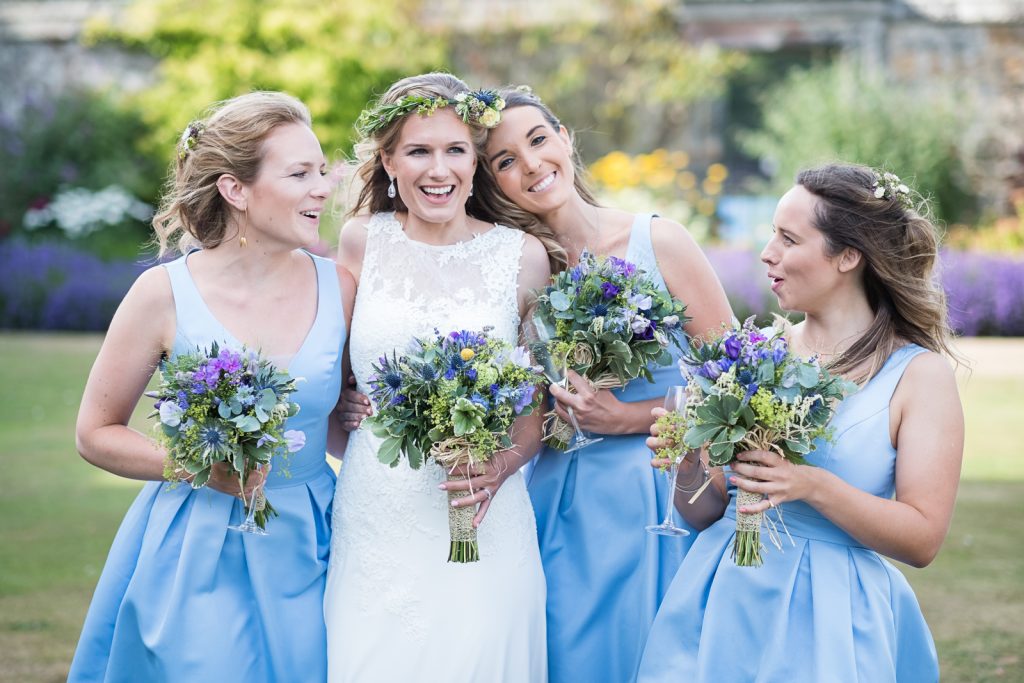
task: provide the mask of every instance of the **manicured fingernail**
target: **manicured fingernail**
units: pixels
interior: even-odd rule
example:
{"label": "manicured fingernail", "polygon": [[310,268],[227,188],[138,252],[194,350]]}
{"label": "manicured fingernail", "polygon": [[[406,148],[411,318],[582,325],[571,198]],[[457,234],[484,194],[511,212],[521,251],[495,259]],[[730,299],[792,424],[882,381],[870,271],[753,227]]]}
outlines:
{"label": "manicured fingernail", "polygon": [[736,477],[734,476],[730,476],[729,480],[731,481],[729,482],[735,484],[736,482]]}
{"label": "manicured fingernail", "polygon": [[442,483],[443,484],[439,484],[438,487],[441,490],[446,490],[446,484]]}
{"label": "manicured fingernail", "polygon": [[457,507],[458,505],[458,501],[454,500],[450,503],[452,507]]}

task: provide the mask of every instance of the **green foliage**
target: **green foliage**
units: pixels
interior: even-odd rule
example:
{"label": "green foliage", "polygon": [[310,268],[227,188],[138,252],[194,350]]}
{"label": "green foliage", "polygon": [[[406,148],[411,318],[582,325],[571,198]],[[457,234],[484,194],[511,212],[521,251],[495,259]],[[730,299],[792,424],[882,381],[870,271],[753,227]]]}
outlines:
{"label": "green foliage", "polygon": [[666,0],[603,0],[563,20],[526,28],[497,26],[487,40],[468,41],[459,46],[472,54],[461,55],[459,60],[492,74],[497,81],[528,83],[556,113],[577,130],[599,130],[603,135],[587,140],[587,156],[597,156],[618,148],[630,150],[662,147],[675,140],[693,102],[717,97],[724,91],[728,76],[743,66],[747,57],[706,44],[698,47],[682,41],[680,24],[674,13],[677,3]]}
{"label": "green foliage", "polygon": [[907,184],[930,199],[936,218],[952,223],[969,217],[976,205],[963,165],[960,148],[963,125],[970,113],[951,91],[918,92],[884,81],[879,77],[861,72],[853,65],[840,61],[829,65],[793,70],[779,85],[763,93],[764,120],[761,129],[739,135],[740,144],[748,153],[765,158],[775,167],[774,190],[781,192],[790,187],[797,171],[824,162],[839,160],[870,165],[899,174]]}
{"label": "green foliage", "polygon": [[214,3],[198,3],[187,0],[137,0],[119,24],[97,23],[88,32],[93,41],[113,41],[148,52],[160,58],[158,83],[138,97],[154,131],[150,142],[154,150],[169,160],[180,132],[189,121],[198,117],[211,103],[256,89],[283,90],[301,99],[310,107],[316,131],[327,154],[351,147],[352,127],[365,103],[399,77],[445,66],[445,43],[442,35],[423,30],[418,17],[419,3],[409,0],[310,3],[297,0],[226,0]]}
{"label": "green foliage", "polygon": [[[145,201],[152,203],[157,195],[163,164],[141,153],[139,145],[147,131],[139,113],[111,95],[81,91],[71,91],[54,100],[28,100],[18,119],[0,121],[3,142],[0,146],[0,237],[13,233],[30,237],[51,238],[60,231],[54,226],[26,233],[22,225],[28,209],[45,207],[63,189],[80,188],[98,191],[116,184]],[[80,245],[107,257],[136,257],[138,244],[146,237],[148,229],[143,221],[126,220],[119,224],[82,238]]]}

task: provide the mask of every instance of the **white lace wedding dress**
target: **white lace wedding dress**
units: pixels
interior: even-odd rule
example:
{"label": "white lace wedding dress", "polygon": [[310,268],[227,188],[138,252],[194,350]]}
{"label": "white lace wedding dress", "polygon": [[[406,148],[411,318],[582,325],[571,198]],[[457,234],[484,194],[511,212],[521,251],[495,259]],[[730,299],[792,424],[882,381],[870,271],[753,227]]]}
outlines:
{"label": "white lace wedding dress", "polygon": [[[389,683],[415,681],[533,683],[546,681],[545,585],[537,543],[534,513],[520,472],[513,474],[498,491],[478,532],[480,562],[463,564],[449,563],[448,495],[437,487],[446,476],[433,462],[414,472],[404,461],[395,469],[379,463],[376,453],[380,442],[366,427],[351,433],[333,502],[333,537],[325,600],[329,682]],[[489,326],[502,338],[515,342],[519,325],[516,286],[524,234],[499,226],[464,243],[438,247],[410,240],[392,213],[371,217],[350,335],[350,355],[359,390],[367,395],[371,364],[393,350],[404,351],[412,337]]]}

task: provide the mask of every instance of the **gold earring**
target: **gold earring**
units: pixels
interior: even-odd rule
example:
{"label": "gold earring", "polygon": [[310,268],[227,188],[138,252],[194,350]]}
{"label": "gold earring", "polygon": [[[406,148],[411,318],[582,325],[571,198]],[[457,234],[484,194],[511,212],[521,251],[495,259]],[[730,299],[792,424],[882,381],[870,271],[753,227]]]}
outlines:
{"label": "gold earring", "polygon": [[243,209],[244,213],[244,222],[240,237],[239,238],[239,246],[244,249],[247,245],[247,241],[245,235],[247,228],[248,222],[247,211],[247,207]]}

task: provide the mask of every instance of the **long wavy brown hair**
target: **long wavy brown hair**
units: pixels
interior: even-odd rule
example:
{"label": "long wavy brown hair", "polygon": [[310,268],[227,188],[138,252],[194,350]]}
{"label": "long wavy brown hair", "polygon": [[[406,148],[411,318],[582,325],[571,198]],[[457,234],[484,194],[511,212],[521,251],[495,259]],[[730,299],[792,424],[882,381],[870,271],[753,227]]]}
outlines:
{"label": "long wavy brown hair", "polygon": [[868,166],[834,163],[799,172],[796,182],[818,198],[812,223],[825,237],[827,256],[835,257],[846,248],[856,249],[866,263],[863,272],[864,286],[874,318],[869,328],[830,364],[831,371],[848,375],[857,382],[863,382],[876,374],[894,350],[909,342],[960,361],[951,344],[952,334],[948,324],[945,294],[938,281],[936,271],[939,241],[938,231],[928,216],[927,203],[913,193],[901,195],[890,191],[876,198],[876,172]]}

